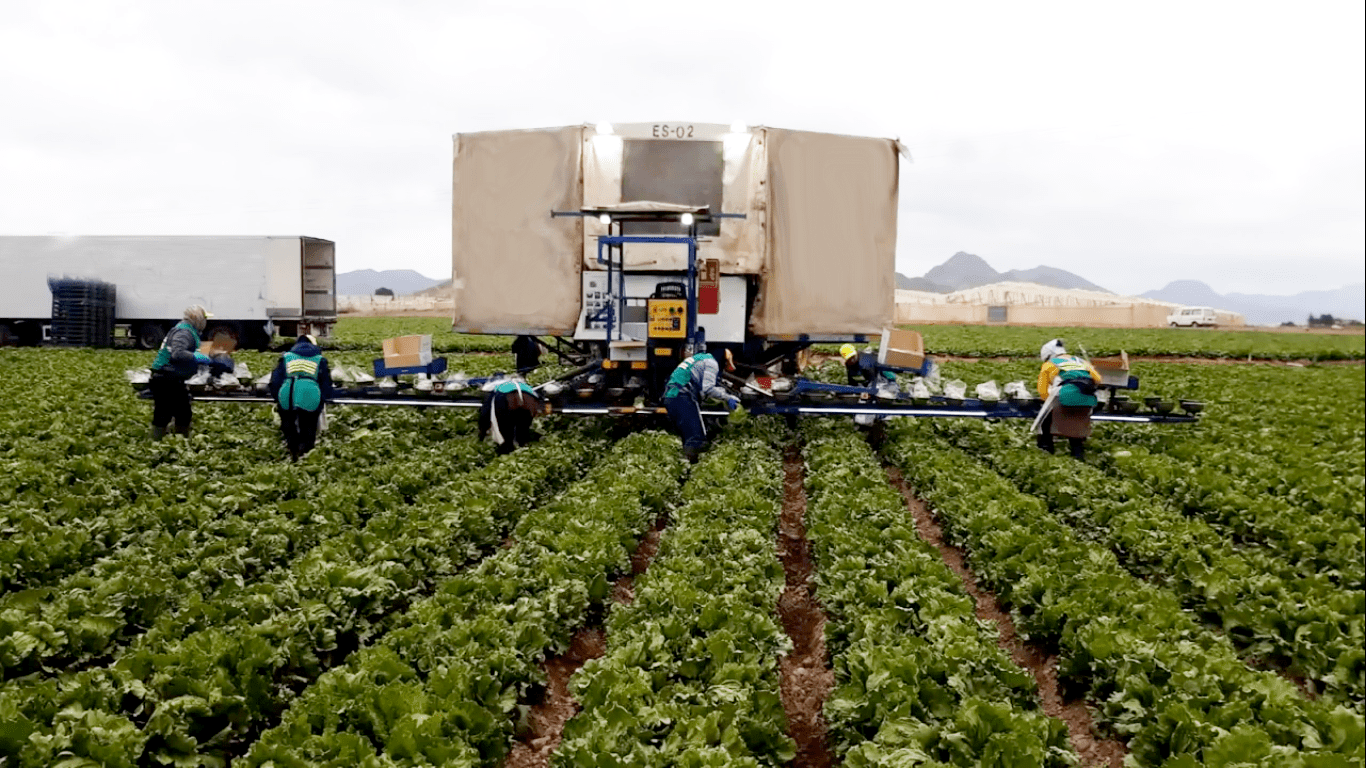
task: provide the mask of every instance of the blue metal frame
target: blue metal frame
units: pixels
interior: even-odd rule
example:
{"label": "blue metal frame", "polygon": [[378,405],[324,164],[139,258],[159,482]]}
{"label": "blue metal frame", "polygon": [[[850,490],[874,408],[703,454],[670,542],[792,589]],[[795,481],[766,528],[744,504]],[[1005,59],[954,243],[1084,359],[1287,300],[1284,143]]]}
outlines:
{"label": "blue metal frame", "polygon": [[[688,248],[688,264],[686,288],[687,316],[686,340],[690,343],[697,343],[696,318],[697,311],[696,270],[697,238],[692,236],[645,236],[605,235],[598,237],[597,262],[608,266],[608,286],[612,285],[614,272],[616,274],[618,287],[612,302],[607,308],[611,310],[607,317],[607,341],[612,341],[615,320],[618,306],[624,314],[626,297],[624,293],[624,251],[622,251],[621,263],[615,265],[610,256],[603,258],[604,247],[630,243],[686,244]],[[599,319],[598,314],[590,317],[590,321]]]}

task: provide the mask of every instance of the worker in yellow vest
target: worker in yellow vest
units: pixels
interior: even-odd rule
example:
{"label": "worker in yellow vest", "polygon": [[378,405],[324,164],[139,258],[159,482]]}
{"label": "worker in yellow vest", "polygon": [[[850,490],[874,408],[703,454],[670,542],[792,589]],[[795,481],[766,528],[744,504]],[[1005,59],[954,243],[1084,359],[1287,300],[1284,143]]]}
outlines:
{"label": "worker in yellow vest", "polygon": [[1091,414],[1098,401],[1094,393],[1103,379],[1093,366],[1083,358],[1068,354],[1061,339],[1053,339],[1043,345],[1040,351],[1042,365],[1037,384],[1039,394],[1045,401],[1034,424],[1037,446],[1048,453],[1054,453],[1054,434],[1068,438],[1071,455],[1078,460],[1084,459],[1085,443],[1091,432]]}
{"label": "worker in yellow vest", "polygon": [[284,354],[271,375],[270,392],[277,405],[281,421],[281,430],[292,461],[296,461],[314,448],[324,404],[333,399],[334,395],[328,361],[323,355],[314,337],[308,334],[299,337],[290,350]]}

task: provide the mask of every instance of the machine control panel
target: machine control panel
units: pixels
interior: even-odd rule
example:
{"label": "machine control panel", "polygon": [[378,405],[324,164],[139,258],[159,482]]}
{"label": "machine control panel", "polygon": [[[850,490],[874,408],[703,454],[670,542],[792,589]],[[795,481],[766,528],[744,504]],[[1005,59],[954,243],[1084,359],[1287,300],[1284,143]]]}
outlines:
{"label": "machine control panel", "polygon": [[650,299],[648,305],[648,334],[650,338],[683,339],[686,333],[686,321],[687,305],[685,299]]}
{"label": "machine control panel", "polygon": [[584,289],[583,296],[584,318],[591,318],[598,316],[595,320],[585,320],[586,327],[594,329],[605,329],[607,325],[605,313],[599,316],[599,312],[609,305],[610,301],[607,276],[604,274],[600,276],[590,276],[585,278],[583,284]]}

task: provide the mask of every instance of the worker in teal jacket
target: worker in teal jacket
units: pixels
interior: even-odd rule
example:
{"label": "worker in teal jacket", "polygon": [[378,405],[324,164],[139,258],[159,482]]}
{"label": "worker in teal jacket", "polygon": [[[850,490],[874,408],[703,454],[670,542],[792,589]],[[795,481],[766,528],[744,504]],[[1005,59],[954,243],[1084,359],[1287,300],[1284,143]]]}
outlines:
{"label": "worker in teal jacket", "polygon": [[176,432],[189,437],[192,417],[191,399],[185,381],[195,375],[201,365],[212,366],[215,362],[199,351],[202,334],[211,315],[201,305],[193,305],[184,309],[183,318],[166,336],[152,364],[148,387],[153,398],[152,438],[160,441],[173,421]]}
{"label": "worker in teal jacket", "polygon": [[[739,399],[719,384],[720,365],[713,355],[703,352],[688,357],[675,368],[666,385],[663,401],[670,420],[683,441],[683,455],[691,462],[695,463],[708,441],[700,410],[702,399],[713,398],[723,401],[730,412],[739,407]],[[726,350],[724,356],[727,370],[735,370],[731,350]]]}
{"label": "worker in teal jacket", "polygon": [[283,437],[292,460],[296,461],[312,450],[315,444],[324,405],[335,398],[328,361],[323,355],[314,336],[305,334],[283,355],[272,373],[269,390],[277,405]]}
{"label": "worker in teal jacket", "polygon": [[1039,394],[1045,401],[1034,423],[1037,446],[1046,452],[1054,453],[1054,435],[1067,437],[1071,455],[1078,460],[1084,459],[1086,439],[1091,435],[1091,414],[1097,404],[1096,391],[1103,378],[1088,361],[1080,357],[1068,354],[1061,339],[1053,339],[1044,344],[1040,351],[1041,369],[1037,384]]}
{"label": "worker in teal jacket", "polygon": [[498,455],[510,453],[518,447],[524,446],[539,439],[540,435],[531,429],[533,418],[542,411],[542,404],[534,389],[519,379],[511,378],[494,384],[487,393],[479,413],[478,434],[480,440],[491,433]]}

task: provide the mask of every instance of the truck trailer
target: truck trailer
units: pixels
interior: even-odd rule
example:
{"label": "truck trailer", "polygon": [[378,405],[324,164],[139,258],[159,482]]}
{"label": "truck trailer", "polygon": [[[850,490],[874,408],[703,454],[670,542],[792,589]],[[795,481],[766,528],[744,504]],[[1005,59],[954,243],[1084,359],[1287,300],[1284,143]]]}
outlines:
{"label": "truck trailer", "polygon": [[145,349],[157,348],[188,304],[200,304],[213,314],[204,338],[229,337],[236,346],[265,349],[276,334],[287,336],[309,333],[327,336],[336,320],[335,247],[332,241],[302,236],[0,236],[0,261],[6,278],[0,282],[0,344],[36,344],[49,340],[55,304],[49,281],[89,280],[114,286],[114,332]]}

